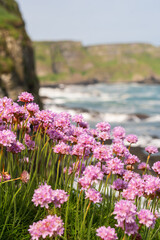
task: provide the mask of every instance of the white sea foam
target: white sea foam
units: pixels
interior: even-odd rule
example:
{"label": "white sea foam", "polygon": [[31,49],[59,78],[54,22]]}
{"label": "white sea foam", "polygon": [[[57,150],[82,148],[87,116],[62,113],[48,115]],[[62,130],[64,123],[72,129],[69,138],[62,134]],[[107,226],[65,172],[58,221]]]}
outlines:
{"label": "white sea foam", "polygon": [[154,115],[156,116],[152,116],[146,119],[145,118],[145,122],[160,122],[160,115]]}
{"label": "white sea foam", "polygon": [[106,113],[104,115],[104,120],[113,123],[111,122],[123,123],[128,121],[132,121],[139,122],[142,120],[135,115],[125,114]]}

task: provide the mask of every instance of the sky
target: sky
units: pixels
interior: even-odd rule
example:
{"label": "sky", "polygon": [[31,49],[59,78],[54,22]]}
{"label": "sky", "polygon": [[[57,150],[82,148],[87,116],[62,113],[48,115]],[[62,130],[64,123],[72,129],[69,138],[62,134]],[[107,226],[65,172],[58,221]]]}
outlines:
{"label": "sky", "polygon": [[85,45],[90,45],[108,43],[130,43],[135,42],[150,43],[159,46],[160,44],[160,0],[15,0],[18,2],[26,24],[27,31],[32,40],[37,41],[45,40],[49,41],[68,40],[80,41]]}

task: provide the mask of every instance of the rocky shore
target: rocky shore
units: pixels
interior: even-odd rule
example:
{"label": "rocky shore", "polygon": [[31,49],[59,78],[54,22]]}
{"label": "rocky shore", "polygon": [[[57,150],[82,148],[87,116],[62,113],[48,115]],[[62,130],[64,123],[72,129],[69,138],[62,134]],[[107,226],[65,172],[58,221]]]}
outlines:
{"label": "rocky shore", "polygon": [[51,81],[44,81],[46,82],[41,81],[40,83],[40,87],[57,88],[63,88],[68,85],[83,85],[96,84],[100,83],[115,84],[123,83],[128,84],[134,83],[141,84],[146,84],[150,85],[157,84],[159,85],[160,83],[160,79],[152,76],[151,77],[142,79],[140,80],[128,81],[115,82],[107,81],[109,82],[99,80],[94,78],[92,79],[85,80],[79,81],[70,80],[64,81],[60,81],[60,80],[57,82],[56,83]]}

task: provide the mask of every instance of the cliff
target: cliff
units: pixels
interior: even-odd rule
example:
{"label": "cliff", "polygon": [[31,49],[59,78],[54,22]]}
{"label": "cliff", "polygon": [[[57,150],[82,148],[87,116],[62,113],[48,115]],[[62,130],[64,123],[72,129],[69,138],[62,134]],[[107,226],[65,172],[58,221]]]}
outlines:
{"label": "cliff", "polygon": [[18,7],[17,3],[13,0],[0,0],[0,97],[5,95],[15,100],[20,92],[26,91],[32,92],[34,96],[36,101],[41,105],[40,99],[38,94],[39,88],[39,82],[35,72],[34,55],[32,45],[30,40],[25,30],[25,25]]}
{"label": "cliff", "polygon": [[101,82],[133,82],[156,83],[160,83],[160,47],[156,47],[149,44],[116,44],[100,45],[84,47],[80,42],[66,41],[61,41],[59,42],[34,42],[35,53],[36,57],[36,69],[42,83],[52,82],[65,83],[79,83],[84,82],[88,83]]}

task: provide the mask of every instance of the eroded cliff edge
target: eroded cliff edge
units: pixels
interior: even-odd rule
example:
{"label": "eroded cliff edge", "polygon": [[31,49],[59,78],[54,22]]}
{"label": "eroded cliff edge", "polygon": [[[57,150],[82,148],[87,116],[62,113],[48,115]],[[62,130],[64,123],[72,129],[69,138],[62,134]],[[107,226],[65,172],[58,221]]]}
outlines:
{"label": "eroded cliff edge", "polygon": [[83,46],[81,42],[67,41],[59,41],[57,42],[34,42],[37,74],[40,78],[42,85],[48,82],[57,83],[86,83],[103,82],[108,83],[125,82],[129,83],[133,82],[159,84],[160,82],[160,47],[157,47],[150,44],[141,43],[123,44],[109,44],[90,46]]}
{"label": "eroded cliff edge", "polygon": [[20,12],[19,8],[17,4],[14,0],[0,0],[0,97],[4,96],[4,95],[16,100],[19,93],[23,91],[27,91],[32,92],[34,96],[37,103],[41,104],[40,98],[38,93],[39,91],[39,82],[35,72],[34,54],[31,41],[27,34],[25,29],[25,25]]}

